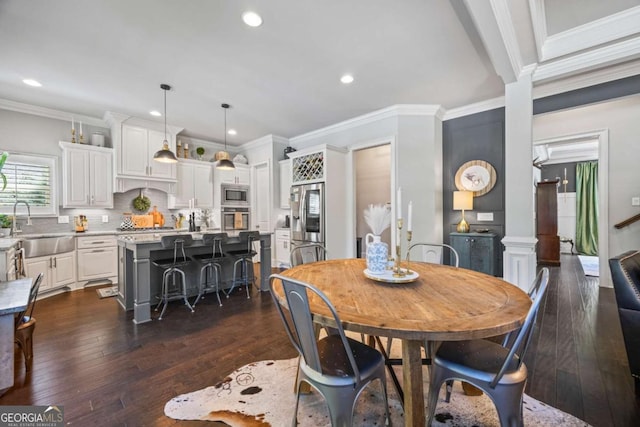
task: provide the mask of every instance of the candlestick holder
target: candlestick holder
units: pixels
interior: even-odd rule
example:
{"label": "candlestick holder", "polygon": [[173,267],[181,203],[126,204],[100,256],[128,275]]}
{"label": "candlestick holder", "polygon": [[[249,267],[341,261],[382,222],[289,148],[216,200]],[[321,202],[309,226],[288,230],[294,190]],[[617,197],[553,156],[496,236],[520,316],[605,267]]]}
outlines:
{"label": "candlestick holder", "polygon": [[84,144],[84,137],[82,131],[81,131],[79,135],[79,143]]}
{"label": "candlestick holder", "polygon": [[407,233],[407,274],[411,274],[410,265],[410,243],[412,239],[412,231],[408,230]]}
{"label": "candlestick holder", "polygon": [[406,271],[402,270],[401,265],[401,232],[403,224],[403,220],[398,218],[397,223],[397,228],[396,251],[396,256],[395,265],[393,271],[393,277],[402,277],[406,276]]}
{"label": "candlestick holder", "polygon": [[76,143],[75,134],[75,129],[71,129],[71,137],[72,135],[71,141],[72,143]]}

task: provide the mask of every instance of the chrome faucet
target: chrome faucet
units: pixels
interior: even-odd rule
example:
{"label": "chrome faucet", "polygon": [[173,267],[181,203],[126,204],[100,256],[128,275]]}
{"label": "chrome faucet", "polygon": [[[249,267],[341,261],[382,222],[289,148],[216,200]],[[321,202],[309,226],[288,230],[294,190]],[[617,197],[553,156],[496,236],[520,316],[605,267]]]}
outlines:
{"label": "chrome faucet", "polygon": [[14,203],[13,208],[13,217],[12,230],[11,234],[13,237],[17,233],[22,232],[22,230],[18,229],[17,224],[16,210],[19,203],[22,203],[26,205],[28,211],[27,224],[27,225],[31,225],[31,219],[30,208],[29,204],[25,201],[21,200],[18,200]]}

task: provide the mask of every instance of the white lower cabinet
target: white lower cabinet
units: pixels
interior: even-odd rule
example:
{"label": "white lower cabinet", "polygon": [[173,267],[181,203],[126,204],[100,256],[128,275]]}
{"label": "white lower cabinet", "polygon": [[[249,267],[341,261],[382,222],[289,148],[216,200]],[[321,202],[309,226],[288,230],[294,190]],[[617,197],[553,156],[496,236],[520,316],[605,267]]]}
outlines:
{"label": "white lower cabinet", "polygon": [[290,266],[290,229],[275,229],[275,248],[276,266],[280,268],[285,268]]}
{"label": "white lower cabinet", "polygon": [[76,251],[59,254],[25,259],[25,272],[27,277],[35,278],[41,273],[45,274],[40,286],[40,291],[50,290],[69,285],[73,285],[76,281]]}
{"label": "white lower cabinet", "polygon": [[117,242],[115,236],[98,236],[90,237],[77,237],[77,256],[78,264],[77,268],[78,276],[78,282],[86,282],[100,280],[109,280],[113,283],[118,282],[118,259]]}

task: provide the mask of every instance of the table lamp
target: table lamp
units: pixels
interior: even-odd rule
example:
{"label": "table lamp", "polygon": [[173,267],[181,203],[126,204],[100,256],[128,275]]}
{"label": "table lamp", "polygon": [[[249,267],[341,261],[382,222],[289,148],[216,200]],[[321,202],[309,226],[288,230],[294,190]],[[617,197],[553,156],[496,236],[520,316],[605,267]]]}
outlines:
{"label": "table lamp", "polygon": [[462,217],[460,222],[457,226],[457,232],[466,233],[470,231],[470,225],[465,221],[464,211],[473,209],[473,191],[453,191],[453,210],[462,210]]}

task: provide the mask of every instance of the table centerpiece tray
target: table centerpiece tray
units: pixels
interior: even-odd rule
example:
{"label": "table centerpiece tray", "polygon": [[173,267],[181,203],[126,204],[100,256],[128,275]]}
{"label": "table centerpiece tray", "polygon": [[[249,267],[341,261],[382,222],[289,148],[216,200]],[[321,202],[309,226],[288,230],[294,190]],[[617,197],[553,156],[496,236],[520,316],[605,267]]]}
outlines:
{"label": "table centerpiece tray", "polygon": [[406,275],[402,276],[395,276],[393,270],[386,270],[382,273],[374,273],[366,269],[363,272],[366,277],[373,280],[386,283],[398,284],[409,283],[416,281],[419,277],[418,273],[414,271],[404,269]]}

